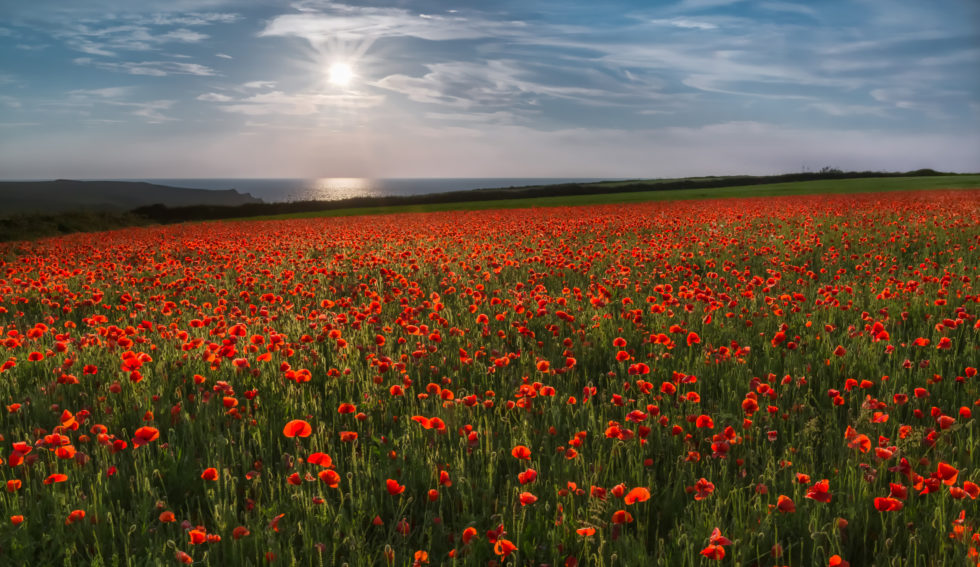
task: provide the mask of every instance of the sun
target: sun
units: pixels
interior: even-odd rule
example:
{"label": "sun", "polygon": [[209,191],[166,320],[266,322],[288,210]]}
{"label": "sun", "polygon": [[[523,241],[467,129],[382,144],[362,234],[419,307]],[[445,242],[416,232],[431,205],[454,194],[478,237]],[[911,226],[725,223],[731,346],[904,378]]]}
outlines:
{"label": "sun", "polygon": [[352,67],[349,63],[343,62],[332,63],[328,70],[328,79],[331,84],[342,87],[345,87],[349,85],[354,77],[354,72]]}

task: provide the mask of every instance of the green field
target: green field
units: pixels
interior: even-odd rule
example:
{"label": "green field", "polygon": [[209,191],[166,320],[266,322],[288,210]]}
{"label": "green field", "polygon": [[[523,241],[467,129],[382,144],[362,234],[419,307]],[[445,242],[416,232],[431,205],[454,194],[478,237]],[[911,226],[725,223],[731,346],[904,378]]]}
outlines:
{"label": "green field", "polygon": [[[699,199],[765,197],[788,195],[857,193],[943,189],[963,189],[980,187],[980,175],[952,175],[946,176],[860,178],[855,179],[825,180],[700,189],[656,190],[637,192],[618,192],[603,194],[546,197],[398,206],[364,207],[275,215],[247,217],[248,220],[264,220],[385,214],[412,212],[434,212],[454,210],[478,210],[541,207],[574,206],[621,203]],[[600,184],[614,188],[627,182],[609,182]],[[656,179],[648,182],[653,188],[659,183]]]}

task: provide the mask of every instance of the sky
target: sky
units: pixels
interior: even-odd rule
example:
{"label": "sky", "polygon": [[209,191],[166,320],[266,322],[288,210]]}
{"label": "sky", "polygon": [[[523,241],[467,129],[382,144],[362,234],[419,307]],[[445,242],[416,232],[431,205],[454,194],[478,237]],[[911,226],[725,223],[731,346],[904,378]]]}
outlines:
{"label": "sky", "polygon": [[921,168],[965,172],[980,172],[980,3],[973,0],[824,0],[817,2],[726,0],[484,0],[298,1],[250,0],[36,0],[0,3],[0,179],[267,177],[651,177],[783,173],[822,169],[907,171]]}

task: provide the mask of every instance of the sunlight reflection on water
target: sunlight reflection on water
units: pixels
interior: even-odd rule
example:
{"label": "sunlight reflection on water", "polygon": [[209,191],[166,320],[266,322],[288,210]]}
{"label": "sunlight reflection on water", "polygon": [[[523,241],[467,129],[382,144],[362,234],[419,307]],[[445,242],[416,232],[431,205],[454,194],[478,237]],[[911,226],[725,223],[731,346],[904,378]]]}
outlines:
{"label": "sunlight reflection on water", "polygon": [[381,196],[385,194],[378,189],[378,185],[374,180],[367,178],[319,178],[311,181],[310,185],[300,194],[296,195],[297,200],[334,200],[358,197],[366,197]]}

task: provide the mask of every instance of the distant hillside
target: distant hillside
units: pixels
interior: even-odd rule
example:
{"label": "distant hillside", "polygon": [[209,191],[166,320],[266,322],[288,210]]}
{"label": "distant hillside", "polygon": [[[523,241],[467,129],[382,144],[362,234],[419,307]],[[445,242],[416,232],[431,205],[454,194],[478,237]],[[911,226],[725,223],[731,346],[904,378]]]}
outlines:
{"label": "distant hillside", "polygon": [[201,206],[236,206],[262,203],[262,200],[233,190],[212,190],[179,188],[141,182],[57,180],[53,181],[0,182],[0,218],[22,213],[54,213],[70,211],[124,211],[155,204],[160,204],[170,207]]}

